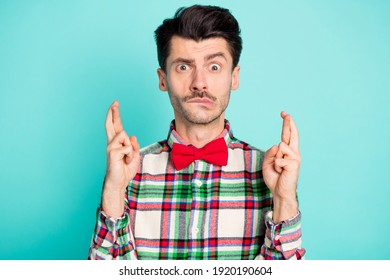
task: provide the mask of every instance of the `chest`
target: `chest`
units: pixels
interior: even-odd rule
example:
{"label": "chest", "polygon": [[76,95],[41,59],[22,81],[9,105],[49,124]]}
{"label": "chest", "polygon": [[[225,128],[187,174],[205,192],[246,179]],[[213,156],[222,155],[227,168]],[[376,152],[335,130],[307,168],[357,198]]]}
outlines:
{"label": "chest", "polygon": [[218,175],[208,173],[188,175],[165,175],[160,177],[145,175],[138,185],[133,185],[129,195],[130,216],[135,237],[139,239],[159,240],[163,239],[172,240],[202,240],[212,238],[239,239],[256,236],[261,230],[264,212],[270,208],[272,202],[268,189],[259,177],[252,174],[225,174],[221,171]]}

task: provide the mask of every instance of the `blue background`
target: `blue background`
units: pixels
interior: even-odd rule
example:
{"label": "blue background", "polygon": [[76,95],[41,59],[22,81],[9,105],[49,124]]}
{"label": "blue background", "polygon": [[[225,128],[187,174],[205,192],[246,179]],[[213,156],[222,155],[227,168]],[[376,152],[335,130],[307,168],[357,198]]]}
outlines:
{"label": "blue background", "polygon": [[137,136],[143,146],[165,138],[173,115],[167,94],[159,91],[156,71],[158,67],[153,32],[163,19],[173,16],[177,8],[197,3],[219,5],[229,8],[240,22],[244,44],[241,62],[241,86],[233,93],[227,115],[236,136],[264,150],[280,141],[281,126],[280,111],[285,110],[293,115],[299,129],[303,160],[299,185],[300,204],[303,215],[303,244],[307,251],[307,259],[390,259],[390,216],[388,170],[390,127],[389,123],[390,31],[390,2],[377,0],[365,1],[340,0],[320,1],[118,1],[91,0],[50,1],[46,0],[24,1],[0,0],[0,259],[86,259],[95,222],[95,213],[100,199],[101,187],[105,171],[105,137],[104,122],[108,106],[116,99],[121,102],[121,112],[126,132]]}

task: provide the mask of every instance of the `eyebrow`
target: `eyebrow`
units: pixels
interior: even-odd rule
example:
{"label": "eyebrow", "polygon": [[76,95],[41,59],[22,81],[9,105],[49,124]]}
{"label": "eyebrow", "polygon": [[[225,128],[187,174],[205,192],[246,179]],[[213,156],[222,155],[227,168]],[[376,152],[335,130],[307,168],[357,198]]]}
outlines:
{"label": "eyebrow", "polygon": [[188,59],[179,57],[172,61],[172,64],[182,63],[187,64],[192,64],[196,61],[193,59]]}
{"label": "eyebrow", "polygon": [[[192,64],[196,61],[193,59],[191,59],[179,57],[172,61],[172,64],[183,63],[188,64]],[[218,53],[211,54],[207,56],[206,56],[204,60],[207,61],[211,60],[217,57],[220,57],[227,61],[227,59],[224,53],[222,52],[216,52]]]}
{"label": "eyebrow", "polygon": [[222,52],[216,52],[218,53],[211,54],[207,56],[206,57],[205,59],[206,61],[211,60],[217,57],[221,57],[225,60],[227,61],[227,59],[224,53]]}

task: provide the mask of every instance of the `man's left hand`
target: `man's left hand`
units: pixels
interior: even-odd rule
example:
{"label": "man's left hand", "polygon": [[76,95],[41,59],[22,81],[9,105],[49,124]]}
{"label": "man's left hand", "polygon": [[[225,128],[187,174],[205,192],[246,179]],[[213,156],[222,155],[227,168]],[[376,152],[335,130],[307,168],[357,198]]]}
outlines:
{"label": "man's left hand", "polygon": [[301,158],[299,150],[299,140],[298,131],[294,122],[291,116],[284,112],[280,112],[283,119],[281,141],[278,146],[275,145],[266,152],[262,167],[264,180],[273,195],[273,205],[274,203],[273,220],[276,223],[286,220],[295,216],[298,212],[298,205],[296,195],[297,182],[298,180]]}

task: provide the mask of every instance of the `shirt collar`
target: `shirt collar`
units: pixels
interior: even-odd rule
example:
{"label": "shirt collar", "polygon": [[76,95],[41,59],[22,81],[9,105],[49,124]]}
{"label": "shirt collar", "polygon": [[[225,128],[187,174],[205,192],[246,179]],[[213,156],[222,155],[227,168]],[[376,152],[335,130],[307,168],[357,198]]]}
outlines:
{"label": "shirt collar", "polygon": [[[179,143],[185,145],[190,145],[190,144],[184,141],[180,136],[175,129],[175,120],[172,120],[169,131],[167,139],[167,143],[171,149],[174,143]],[[228,147],[231,142],[233,138],[233,133],[230,127],[230,125],[229,121],[225,119],[225,127],[224,129],[219,136],[214,139],[216,139],[222,137],[225,139],[226,144]]]}

